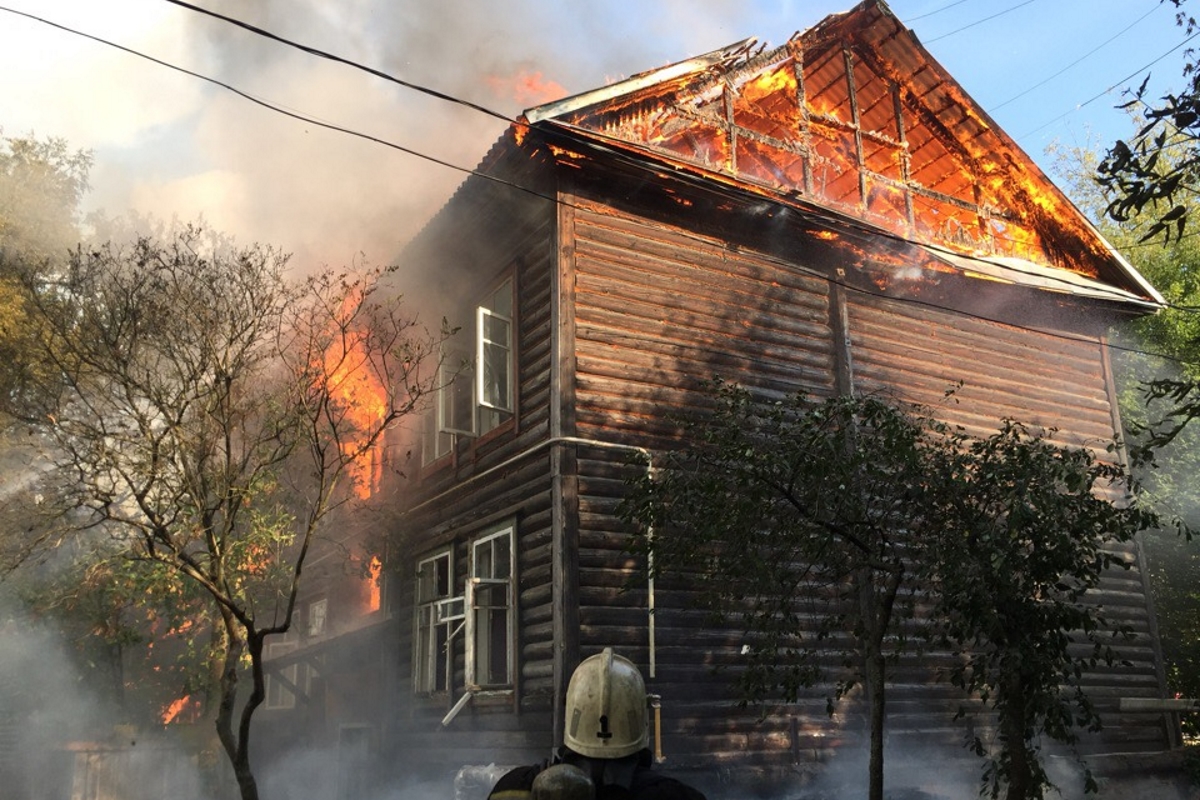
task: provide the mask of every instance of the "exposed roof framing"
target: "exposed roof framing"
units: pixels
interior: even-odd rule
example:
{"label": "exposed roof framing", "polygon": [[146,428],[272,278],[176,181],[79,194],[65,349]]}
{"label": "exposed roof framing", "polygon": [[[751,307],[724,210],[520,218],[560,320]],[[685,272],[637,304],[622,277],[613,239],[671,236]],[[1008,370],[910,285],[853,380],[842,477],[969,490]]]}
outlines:
{"label": "exposed roof framing", "polygon": [[676,161],[684,168],[722,176],[722,180],[849,216],[888,233],[971,257],[1018,261],[1070,272],[1157,305],[1162,298],[1099,234],[1091,223],[962,89],[880,0],[865,0],[851,11],[831,16],[774,50],[756,49],[751,39],[608,86],[526,111],[529,124],[561,127],[606,143]]}

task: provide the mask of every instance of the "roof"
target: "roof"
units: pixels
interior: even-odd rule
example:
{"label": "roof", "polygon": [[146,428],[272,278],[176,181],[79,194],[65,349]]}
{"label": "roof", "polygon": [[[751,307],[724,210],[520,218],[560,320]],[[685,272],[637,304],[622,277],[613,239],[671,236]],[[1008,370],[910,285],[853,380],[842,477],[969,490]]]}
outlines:
{"label": "roof", "polygon": [[754,38],[594,90],[526,110],[524,119],[535,128],[553,129],[658,160],[816,211],[854,219],[870,230],[916,243],[953,269],[1029,285],[1151,307],[1163,304],[1162,297],[1101,235],[1086,217],[966,93],[881,0],[865,0],[850,11],[830,16],[777,48],[756,47]]}

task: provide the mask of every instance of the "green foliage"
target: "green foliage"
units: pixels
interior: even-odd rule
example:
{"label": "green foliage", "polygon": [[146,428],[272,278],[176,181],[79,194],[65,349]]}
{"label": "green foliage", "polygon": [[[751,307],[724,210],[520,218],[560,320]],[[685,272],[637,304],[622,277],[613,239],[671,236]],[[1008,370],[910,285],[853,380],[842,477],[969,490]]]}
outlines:
{"label": "green foliage", "polygon": [[[1060,171],[1068,179],[1074,201],[1093,213],[1102,232],[1161,293],[1170,307],[1137,319],[1114,333],[1113,367],[1124,433],[1133,446],[1135,475],[1141,486],[1141,498],[1167,517],[1182,517],[1194,528],[1200,519],[1200,485],[1194,478],[1200,471],[1200,428],[1190,422],[1195,409],[1191,403],[1200,374],[1197,346],[1200,336],[1200,240],[1192,231],[1180,237],[1157,237],[1141,242],[1150,224],[1138,217],[1117,223],[1102,214],[1111,197],[1095,179],[1098,160],[1092,151],[1080,148],[1062,153]],[[1200,552],[1192,542],[1171,529],[1147,531],[1143,541],[1169,690],[1186,697],[1200,697],[1200,573]],[[1189,142],[1182,140],[1162,150],[1161,163],[1173,163],[1187,157]],[[1188,219],[1195,219],[1197,197],[1181,194],[1175,200],[1188,208]],[[1196,718],[1183,717],[1185,732],[1198,733]],[[1139,126],[1146,123],[1134,117],[1132,124]],[[1174,396],[1186,402],[1173,405]]]}
{"label": "green foliage", "polygon": [[[840,692],[861,679],[860,646],[851,641],[891,627],[890,606],[876,608],[864,619],[858,601],[858,580],[868,581],[889,603],[910,571],[911,531],[921,525],[924,421],[913,420],[882,401],[837,399],[815,402],[798,395],[774,402],[758,402],[746,389],[716,381],[711,388],[716,405],[712,413],[689,422],[687,447],[669,453],[654,476],[640,479],[623,506],[625,516],[653,529],[653,538],[645,541],[663,578],[682,572],[701,578],[695,584],[706,588],[697,599],[715,616],[738,619],[746,632],[747,668],[736,676],[747,703],[778,697],[791,701],[823,675],[812,645],[820,640],[828,647],[849,646],[843,653],[856,670],[841,681]],[[900,648],[904,638],[896,637],[885,646]]]}
{"label": "green foliage", "polygon": [[[373,457],[385,430],[416,409],[435,385],[441,334],[432,334],[400,312],[400,298],[376,293],[383,271],[358,276],[327,271],[298,282],[286,275],[286,257],[265,247],[232,248],[222,237],[188,226],[167,240],[140,238],[129,246],[78,247],[64,267],[49,273],[31,267],[20,272],[30,309],[30,356],[48,365],[7,398],[14,412],[47,443],[35,488],[44,530],[13,552],[20,560],[100,536],[104,544],[80,562],[122,586],[108,610],[130,601],[159,634],[172,631],[184,658],[198,665],[187,688],[202,687],[245,800],[258,796],[249,759],[250,720],[265,698],[264,641],[291,628],[305,560],[336,510],[355,500],[360,464]],[[364,399],[346,391],[354,380],[382,389]],[[241,685],[248,666],[251,685]]]}
{"label": "green foliage", "polygon": [[91,156],[83,151],[71,152],[64,141],[58,139],[0,138],[0,401],[22,384],[30,373],[39,373],[42,365],[27,356],[30,349],[28,299],[18,277],[19,273],[35,270],[44,272],[64,262],[69,250],[78,240],[78,206],[87,187]]}
{"label": "green foliage", "polygon": [[[983,780],[994,797],[1004,790],[1010,800],[1042,798],[1050,783],[1039,757],[1043,738],[1072,745],[1080,728],[1097,729],[1101,721],[1081,686],[1085,671],[1120,658],[1114,646],[1126,631],[1086,597],[1107,570],[1127,566],[1109,547],[1161,522],[1156,514],[1121,494],[1131,486],[1123,467],[1086,449],[1062,447],[1010,420],[993,436],[977,439],[939,422],[923,409],[901,408],[874,398],[762,400],[742,388],[715,381],[709,410],[686,421],[682,446],[667,455],[655,475],[637,478],[621,511],[644,529],[643,547],[652,555],[655,575],[695,588],[698,603],[720,619],[742,626],[749,657],[735,678],[745,701],[795,700],[803,689],[828,678],[821,657],[839,651],[852,673],[837,675],[840,689],[862,679],[873,702],[883,703],[887,660],[909,644],[900,631],[923,625],[932,638],[955,653],[961,666],[948,675],[952,682],[996,712],[1000,726],[994,746],[974,739],[972,749],[989,758]],[[872,796],[882,796],[882,718],[872,712]],[[934,610],[919,620],[904,599],[919,596]]]}
{"label": "green foliage", "polygon": [[[976,440],[954,435],[954,455],[941,466],[950,471],[939,479],[938,514],[946,524],[932,560],[937,564],[936,597],[938,623],[961,659],[950,680],[995,710],[999,718],[998,746],[984,777],[993,798],[1004,789],[1008,798],[1042,798],[1051,784],[1038,756],[1043,737],[1069,745],[1078,741],[1077,729],[1098,730],[1102,722],[1081,684],[1086,670],[1120,661],[1115,645],[1131,631],[1085,598],[1108,570],[1130,566],[1116,545],[1130,542],[1137,533],[1160,525],[1159,517],[1127,496],[1129,478],[1119,464],[1098,459],[1087,449],[1061,447],[1009,420],[995,435]],[[977,738],[971,747],[982,756],[988,748]]]}

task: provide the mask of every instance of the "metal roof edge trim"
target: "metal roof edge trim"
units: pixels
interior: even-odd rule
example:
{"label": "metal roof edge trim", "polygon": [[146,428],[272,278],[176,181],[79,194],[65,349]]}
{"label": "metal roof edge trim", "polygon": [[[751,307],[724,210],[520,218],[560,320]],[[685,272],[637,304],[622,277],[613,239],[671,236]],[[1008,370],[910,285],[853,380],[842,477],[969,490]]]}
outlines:
{"label": "metal roof edge trim", "polygon": [[1148,310],[1158,310],[1166,305],[1160,298],[1148,299],[1118,288],[1092,280],[1079,274],[1042,265],[1032,261],[1010,256],[988,257],[955,253],[944,249],[927,245],[918,245],[933,258],[964,273],[975,273],[988,278],[1036,289],[1135,305]]}
{"label": "metal roof edge trim", "polygon": [[749,37],[738,42],[702,55],[642,73],[604,87],[577,94],[526,110],[523,116],[532,124],[614,99],[622,95],[683,76],[699,72],[726,61],[753,46],[757,41],[757,37]]}

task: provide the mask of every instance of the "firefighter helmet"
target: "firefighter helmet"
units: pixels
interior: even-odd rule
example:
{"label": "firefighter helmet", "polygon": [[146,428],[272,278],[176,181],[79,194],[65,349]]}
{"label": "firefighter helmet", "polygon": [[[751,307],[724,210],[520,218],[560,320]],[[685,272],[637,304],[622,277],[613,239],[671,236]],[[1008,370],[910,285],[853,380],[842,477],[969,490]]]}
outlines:
{"label": "firefighter helmet", "polygon": [[560,763],[549,767],[538,774],[533,781],[531,795],[533,800],[595,800],[595,786],[583,770],[572,764]]}
{"label": "firefighter helmet", "polygon": [[614,654],[611,648],[605,648],[602,653],[590,657],[581,662],[571,677],[566,695],[564,744],[573,751],[590,758],[615,759],[636,753],[648,746],[647,699],[644,681],[636,666],[626,658]]}

